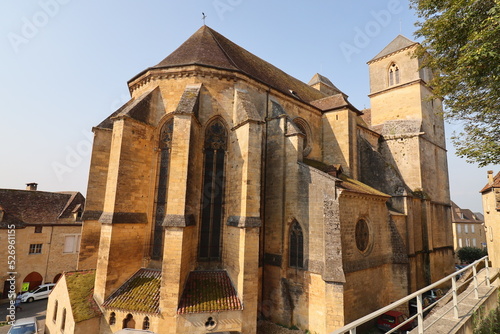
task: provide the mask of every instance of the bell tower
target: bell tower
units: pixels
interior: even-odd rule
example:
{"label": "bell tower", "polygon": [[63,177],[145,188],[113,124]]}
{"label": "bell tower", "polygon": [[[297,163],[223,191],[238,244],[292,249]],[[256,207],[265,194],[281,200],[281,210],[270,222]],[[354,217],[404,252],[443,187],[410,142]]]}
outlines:
{"label": "bell tower", "polygon": [[419,44],[401,35],[399,35],[369,62],[371,115],[371,126],[383,134],[388,152],[410,189],[420,192],[434,201],[448,204],[450,199],[445,141],[444,122],[441,112],[442,108],[441,99],[429,99],[432,93],[431,89],[427,84],[433,76],[428,68],[420,68],[421,60],[413,55]]}

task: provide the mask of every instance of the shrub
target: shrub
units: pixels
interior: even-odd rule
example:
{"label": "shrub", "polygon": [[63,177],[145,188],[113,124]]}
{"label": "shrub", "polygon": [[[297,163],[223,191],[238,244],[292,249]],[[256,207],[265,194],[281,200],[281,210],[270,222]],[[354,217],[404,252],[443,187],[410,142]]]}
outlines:
{"label": "shrub", "polygon": [[460,248],[457,252],[457,255],[461,262],[466,263],[471,263],[487,255],[488,255],[487,250],[474,247],[462,247],[464,248]]}

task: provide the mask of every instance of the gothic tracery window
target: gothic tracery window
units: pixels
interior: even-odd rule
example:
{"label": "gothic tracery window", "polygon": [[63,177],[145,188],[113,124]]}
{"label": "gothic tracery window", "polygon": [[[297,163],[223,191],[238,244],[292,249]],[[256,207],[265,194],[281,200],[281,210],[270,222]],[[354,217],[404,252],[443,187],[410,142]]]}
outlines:
{"label": "gothic tracery window", "polygon": [[392,63],[389,69],[389,86],[393,86],[394,85],[399,84],[400,80],[400,72],[398,66],[394,63]]}
{"label": "gothic tracery window", "polygon": [[151,257],[154,259],[161,259],[163,251],[163,222],[166,213],[167,195],[170,155],[171,151],[173,130],[173,118],[163,125],[160,132],[159,147],[160,152],[159,157],[157,179],[156,204],[155,215],[155,221],[153,233],[152,248],[152,252]]}
{"label": "gothic tracery window", "polygon": [[199,258],[203,260],[219,260],[221,252],[220,248],[222,227],[223,211],[224,178],[225,158],[225,154],[227,147],[227,131],[221,120],[217,119],[209,124],[206,129],[204,145],[204,169],[203,178],[202,201],[201,223],[199,253]]}
{"label": "gothic tracery window", "polygon": [[303,233],[302,229],[300,225],[297,221],[294,221],[290,227],[289,240],[289,266],[297,268],[304,268],[304,240]]}

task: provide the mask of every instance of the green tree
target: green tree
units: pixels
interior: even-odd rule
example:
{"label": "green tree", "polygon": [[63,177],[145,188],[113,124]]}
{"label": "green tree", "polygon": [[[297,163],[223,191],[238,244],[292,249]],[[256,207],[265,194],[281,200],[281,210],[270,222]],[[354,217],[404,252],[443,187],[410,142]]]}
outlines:
{"label": "green tree", "polygon": [[464,248],[460,248],[457,252],[457,255],[461,262],[466,263],[471,263],[487,255],[488,255],[487,250],[474,247],[462,247]]}
{"label": "green tree", "polygon": [[410,0],[420,20],[416,24],[418,28],[415,36],[424,38],[418,53],[423,60],[422,65],[430,68],[440,75],[435,75],[430,84],[434,89],[435,97],[443,97],[445,105],[444,114],[449,121],[459,121],[463,126],[463,132],[453,135],[452,139],[459,156],[467,158],[467,162],[476,162],[482,167],[488,164],[500,164],[500,0]]}

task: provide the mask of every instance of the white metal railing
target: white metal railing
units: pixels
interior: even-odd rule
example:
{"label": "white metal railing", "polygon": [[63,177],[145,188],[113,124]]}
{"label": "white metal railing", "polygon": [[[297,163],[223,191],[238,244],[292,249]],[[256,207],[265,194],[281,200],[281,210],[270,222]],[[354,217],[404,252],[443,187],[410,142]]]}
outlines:
{"label": "white metal railing", "polygon": [[[330,334],[342,334],[347,333],[352,334],[356,334],[356,328],[378,317],[386,312],[393,310],[403,304],[407,305],[410,300],[416,297],[417,305],[417,313],[409,318],[404,322],[387,332],[387,334],[393,333],[402,327],[416,319],[418,330],[418,334],[424,334],[424,329],[423,321],[424,319],[424,313],[432,308],[437,302],[437,300],[424,308],[422,296],[425,292],[438,287],[447,283],[451,280],[451,289],[442,298],[450,294],[452,295],[453,308],[454,317],[458,319],[458,304],[473,291],[476,299],[479,299],[478,288],[484,281],[487,287],[490,287],[490,282],[488,262],[488,255],[471,264],[426,287],[411,294],[387,306],[369,314],[334,331]],[[458,298],[458,289],[464,285],[469,283],[472,279],[475,288],[460,300]],[[466,280],[457,287],[457,277],[471,268],[473,269],[473,274],[471,278]],[[476,266],[482,262],[485,264],[485,278],[482,282],[478,282]]]}

